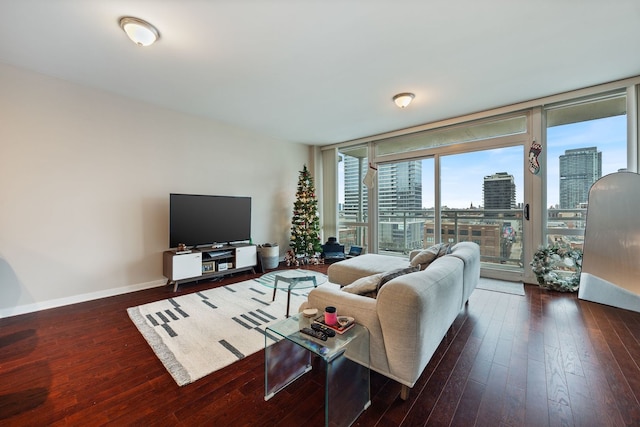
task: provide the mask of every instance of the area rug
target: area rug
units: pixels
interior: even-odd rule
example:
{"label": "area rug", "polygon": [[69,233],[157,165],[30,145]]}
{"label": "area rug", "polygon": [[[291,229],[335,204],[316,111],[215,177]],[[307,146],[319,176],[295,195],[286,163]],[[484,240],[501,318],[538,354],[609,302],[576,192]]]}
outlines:
{"label": "area rug", "polygon": [[[266,335],[269,342],[277,342],[276,338],[265,333],[266,326],[285,318],[287,295],[286,290],[278,290],[275,301],[271,302],[273,295],[273,289],[259,283],[265,279],[259,278],[151,303],[127,309],[129,316],[179,386],[188,384],[264,348]],[[291,291],[291,313],[295,313],[302,302],[306,301],[310,288]]]}
{"label": "area rug", "polygon": [[491,291],[523,296],[525,295],[524,286],[522,282],[513,282],[494,279],[486,278],[481,278],[476,288]]}

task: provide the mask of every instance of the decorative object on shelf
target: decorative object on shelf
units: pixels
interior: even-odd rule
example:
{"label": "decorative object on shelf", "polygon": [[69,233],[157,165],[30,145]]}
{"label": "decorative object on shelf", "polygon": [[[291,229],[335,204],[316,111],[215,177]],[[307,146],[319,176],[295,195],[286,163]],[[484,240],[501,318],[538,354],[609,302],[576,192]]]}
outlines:
{"label": "decorative object on shelf", "polygon": [[544,247],[540,247],[535,253],[533,259],[530,264],[540,287],[562,292],[574,292],[578,290],[582,265],[582,250],[573,248],[566,244],[555,244]]}
{"label": "decorative object on shelf", "polygon": [[290,246],[297,257],[299,263],[306,264],[309,258],[313,256],[316,252],[321,252],[320,229],[319,223],[318,206],[313,180],[305,164],[303,169],[300,173],[294,205],[290,241]]}
{"label": "decorative object on shelf", "polygon": [[183,243],[179,243],[177,246],[175,253],[178,254],[187,254],[192,252],[191,250],[187,248],[187,246]]}

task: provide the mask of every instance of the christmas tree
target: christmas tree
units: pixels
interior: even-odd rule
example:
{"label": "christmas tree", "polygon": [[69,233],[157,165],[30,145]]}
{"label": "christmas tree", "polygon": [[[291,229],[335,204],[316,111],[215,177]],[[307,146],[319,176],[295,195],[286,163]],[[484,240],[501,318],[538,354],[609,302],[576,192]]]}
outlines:
{"label": "christmas tree", "polygon": [[313,180],[308,171],[305,164],[303,169],[300,173],[294,205],[291,232],[290,245],[297,256],[302,257],[304,262],[316,253],[321,251],[321,244],[319,232],[319,218],[317,208],[317,202]]}

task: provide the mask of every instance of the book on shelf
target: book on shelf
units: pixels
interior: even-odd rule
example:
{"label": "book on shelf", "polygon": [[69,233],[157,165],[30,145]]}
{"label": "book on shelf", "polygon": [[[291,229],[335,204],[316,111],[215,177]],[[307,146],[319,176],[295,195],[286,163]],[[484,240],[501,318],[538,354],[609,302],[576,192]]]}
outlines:
{"label": "book on shelf", "polygon": [[333,330],[338,334],[342,334],[351,329],[355,325],[355,321],[353,317],[341,316],[337,317],[347,318],[347,323],[341,324],[329,325],[325,323],[324,319],[324,315],[320,315],[313,320],[314,323],[320,324]]}

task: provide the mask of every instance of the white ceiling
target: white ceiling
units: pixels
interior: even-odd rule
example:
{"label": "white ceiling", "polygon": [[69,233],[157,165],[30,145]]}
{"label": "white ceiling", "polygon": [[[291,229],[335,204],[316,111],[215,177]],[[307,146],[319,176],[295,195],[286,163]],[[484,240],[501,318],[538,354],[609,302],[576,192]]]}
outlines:
{"label": "white ceiling", "polygon": [[[329,144],[400,129],[633,76],[640,75],[640,0],[460,0],[456,1],[293,0],[0,0],[0,62],[6,63],[191,114],[205,116],[281,139],[312,144]],[[143,49],[130,42],[117,23],[121,16],[133,16],[152,22],[162,34],[158,44]],[[412,91],[417,97],[407,109],[401,110],[390,101],[394,93]]]}

